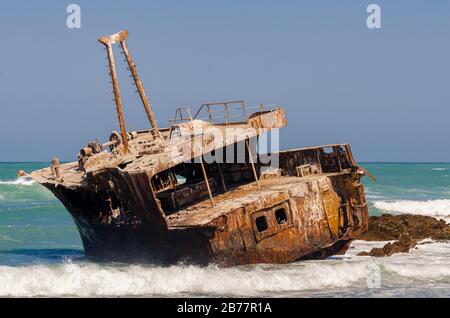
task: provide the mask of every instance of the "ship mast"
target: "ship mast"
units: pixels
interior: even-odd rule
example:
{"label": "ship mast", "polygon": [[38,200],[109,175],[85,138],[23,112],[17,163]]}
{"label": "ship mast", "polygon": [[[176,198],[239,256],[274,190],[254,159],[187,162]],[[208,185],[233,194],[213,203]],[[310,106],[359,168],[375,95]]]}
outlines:
{"label": "ship mast", "polygon": [[147,97],[141,81],[138,75],[136,67],[133,61],[127,45],[125,40],[128,34],[127,30],[123,31],[124,35],[120,41],[129,69],[133,78],[145,110],[150,123],[157,133],[159,135],[160,135],[157,123],[152,111],[151,105]]}
{"label": "ship mast", "polygon": [[124,152],[128,153],[128,138],[124,119],[123,110],[117,76],[112,46],[114,44],[119,43],[123,50],[130,71],[139,94],[149,121],[155,131],[157,136],[161,137],[156,120],[141,81],[138,75],[136,67],[133,61],[126,42],[126,39],[128,35],[128,30],[124,30],[115,34],[104,36],[99,38],[98,41],[106,46],[110,72],[114,93],[121,133],[122,140],[124,147]]}
{"label": "ship mast", "polygon": [[98,39],[98,41],[106,46],[110,72],[111,77],[112,81],[115,99],[116,107],[118,115],[119,122],[121,130],[121,134],[124,152],[125,154],[128,153],[128,138],[124,119],[123,110],[118,82],[112,46],[112,44],[116,43],[117,39],[120,35],[116,33],[115,35],[105,36]]}

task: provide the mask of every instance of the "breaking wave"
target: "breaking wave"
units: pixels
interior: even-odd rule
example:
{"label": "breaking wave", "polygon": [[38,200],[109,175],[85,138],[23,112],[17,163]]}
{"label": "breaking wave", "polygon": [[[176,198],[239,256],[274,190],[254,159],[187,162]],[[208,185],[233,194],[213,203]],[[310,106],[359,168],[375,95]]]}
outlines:
{"label": "breaking wave", "polygon": [[409,264],[407,265],[399,263],[389,263],[384,265],[385,269],[392,274],[407,278],[424,279],[443,279],[450,276],[450,269],[449,264]]}
{"label": "breaking wave", "polygon": [[74,296],[78,297],[125,296],[148,297],[182,297],[188,295],[197,297],[206,296],[231,296],[260,297],[311,296],[315,293],[339,295],[346,290],[367,290],[369,279],[379,270],[382,286],[398,286],[421,284],[427,284],[431,281],[439,281],[450,287],[450,243],[425,240],[408,254],[403,253],[386,258],[358,257],[357,252],[369,250],[373,247],[382,246],[385,242],[375,242],[355,241],[345,255],[335,256],[327,260],[301,262],[283,265],[262,265],[228,268],[221,268],[214,266],[202,267],[181,265],[166,267],[135,265],[128,266],[67,261],[62,264],[52,264],[24,266],[0,266],[0,297],[15,296],[23,297],[44,296],[63,297]]}
{"label": "breaking wave", "polygon": [[187,293],[195,295],[230,295],[247,296],[270,295],[271,292],[278,293],[315,289],[347,287],[358,281],[366,278],[369,273],[369,269],[363,262],[336,262],[331,264],[314,262],[306,264],[296,264],[273,268],[266,266],[258,266],[250,268],[232,268],[226,269],[210,266],[205,268],[193,266],[152,267],[137,265],[124,267],[112,266],[100,266],[96,264],[76,264],[72,263],[56,265],[37,265],[21,267],[0,266],[0,296],[79,296],[83,297],[106,296],[179,296]]}
{"label": "breaking wave", "polygon": [[27,186],[32,185],[36,182],[35,181],[31,179],[22,177],[20,177],[15,180],[8,181],[4,181],[0,180],[0,186],[1,184],[12,185],[23,185]]}
{"label": "breaking wave", "polygon": [[438,200],[417,201],[409,200],[385,201],[375,201],[374,206],[378,209],[388,212],[423,215],[427,216],[438,217],[446,217],[450,215],[450,200],[444,199]]}
{"label": "breaking wave", "polygon": [[386,242],[371,242],[355,241],[352,248],[344,255],[321,261],[309,261],[283,265],[261,265],[230,268],[186,266],[182,265],[163,267],[136,265],[127,266],[94,264],[82,262],[78,263],[67,262],[63,264],[21,266],[17,267],[7,266],[0,266],[0,296],[20,296],[24,297],[43,296],[72,296],[83,297],[120,296],[155,297],[209,296],[243,296],[247,297],[311,295],[316,292],[323,293],[339,293],[338,290],[368,289],[368,278],[373,277],[374,269],[379,269],[383,285],[392,286],[405,283],[412,284],[437,280],[450,284],[450,265],[448,258],[442,259],[442,255],[449,255],[450,243],[438,243],[429,241],[408,254],[398,254],[388,258],[376,258],[355,256],[359,251],[366,250]]}
{"label": "breaking wave", "polygon": [[432,168],[432,170],[437,171],[446,171],[450,169],[448,168]]}

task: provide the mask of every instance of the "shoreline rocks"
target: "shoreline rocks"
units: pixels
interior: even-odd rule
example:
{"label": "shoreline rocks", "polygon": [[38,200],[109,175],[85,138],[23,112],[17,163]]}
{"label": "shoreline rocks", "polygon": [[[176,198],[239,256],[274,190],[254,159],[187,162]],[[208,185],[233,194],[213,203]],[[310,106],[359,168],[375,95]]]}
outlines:
{"label": "shoreline rocks", "polygon": [[390,256],[396,253],[406,253],[416,246],[418,241],[429,238],[439,241],[445,241],[450,240],[450,226],[443,220],[439,220],[429,216],[405,214],[399,215],[384,214],[380,216],[371,216],[369,219],[369,226],[368,230],[356,239],[368,241],[388,241],[397,240],[392,243],[390,242],[381,248],[374,248],[369,252],[363,252],[356,254],[359,256],[370,256],[377,257]]}

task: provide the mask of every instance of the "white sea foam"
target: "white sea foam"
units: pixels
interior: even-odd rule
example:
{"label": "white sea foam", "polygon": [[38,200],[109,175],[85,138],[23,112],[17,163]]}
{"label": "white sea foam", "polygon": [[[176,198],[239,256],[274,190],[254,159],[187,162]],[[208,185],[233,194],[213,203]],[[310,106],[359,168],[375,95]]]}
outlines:
{"label": "white sea foam", "polygon": [[429,240],[407,254],[397,254],[391,257],[377,258],[355,256],[358,252],[382,245],[387,242],[371,242],[355,241],[345,255],[322,261],[310,261],[284,265],[264,265],[230,268],[183,266],[158,267],[137,265],[125,266],[100,265],[92,263],[70,263],[51,265],[39,265],[12,267],[8,266],[0,266],[0,296],[75,296],[84,297],[107,296],[181,296],[185,295],[236,296],[259,296],[308,295],[315,292],[326,293],[339,293],[340,288],[360,288],[367,289],[366,281],[373,273],[374,266],[380,269],[381,287],[407,283],[408,287],[416,281],[441,281],[448,285],[450,278],[450,243],[437,243]]}
{"label": "white sea foam", "polygon": [[365,196],[367,200],[368,199],[373,201],[374,200],[379,200],[386,199],[386,196],[382,194],[374,193],[367,191]]}
{"label": "white sea foam", "polygon": [[448,168],[432,168],[432,170],[437,171],[446,171],[450,169]]}
{"label": "white sea foam", "polygon": [[23,177],[20,177],[15,180],[5,181],[0,180],[0,184],[15,185],[23,185],[27,186],[32,185],[36,182],[35,181],[31,179]]}
{"label": "white sea foam", "polygon": [[430,216],[437,217],[446,217],[450,216],[450,200],[444,199],[438,200],[417,201],[409,200],[383,201],[375,201],[374,206],[379,209],[384,211],[398,213],[414,214]]}
{"label": "white sea foam", "polygon": [[435,280],[438,279],[445,279],[450,277],[450,268],[449,264],[423,264],[425,263],[417,264],[388,263],[384,264],[384,269],[388,272],[392,274],[407,278],[413,278],[418,280],[431,279]]}
{"label": "white sea foam", "polygon": [[[390,283],[394,282],[396,277],[400,279],[417,280],[439,280],[449,282],[450,276],[450,243],[446,242],[436,242],[429,239],[425,239],[418,243],[417,247],[408,253],[404,253],[396,254],[390,257],[376,259],[376,261],[382,270],[382,279],[390,279]],[[356,254],[361,251],[369,251],[374,247],[382,247],[386,242],[372,242],[356,241],[352,244],[351,248],[346,254],[357,258]],[[368,259],[375,259],[370,257],[365,257]]]}
{"label": "white sea foam", "polygon": [[120,295],[139,296],[165,295],[174,296],[186,294],[205,295],[230,295],[247,296],[270,295],[274,293],[293,292],[302,290],[346,287],[368,276],[368,267],[362,263],[355,263],[343,261],[337,262],[307,263],[280,266],[273,268],[266,266],[257,266],[250,268],[236,268],[222,269],[212,266],[204,268],[193,266],[152,267],[138,266],[118,267],[87,264],[37,265],[22,267],[0,266],[0,296],[116,296]]}
{"label": "white sea foam", "polygon": [[450,277],[450,243],[444,242],[434,242],[430,240],[424,240],[413,250],[407,254],[400,254],[391,259],[387,258],[384,262],[383,266],[386,271],[392,274],[405,278],[419,280],[436,280],[447,281]]}

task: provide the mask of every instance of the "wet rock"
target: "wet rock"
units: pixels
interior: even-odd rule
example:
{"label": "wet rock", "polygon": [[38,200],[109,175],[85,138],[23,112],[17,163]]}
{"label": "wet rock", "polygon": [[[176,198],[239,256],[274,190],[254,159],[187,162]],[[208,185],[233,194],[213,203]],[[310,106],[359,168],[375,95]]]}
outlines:
{"label": "wet rock", "polygon": [[412,239],[419,240],[430,238],[436,240],[450,240],[450,226],[443,220],[439,220],[429,216],[415,215],[406,214],[400,215],[384,214],[380,216],[371,216],[369,219],[369,229],[357,239],[368,241],[377,241],[398,240],[402,234],[408,234]]}
{"label": "wet rock", "polygon": [[397,253],[406,253],[408,252],[417,245],[417,240],[412,239],[411,235],[406,234],[402,234],[398,241],[391,243],[389,242],[381,248],[374,248],[369,252],[363,252],[356,254],[359,256],[366,256],[379,257],[390,256]]}
{"label": "wet rock", "polygon": [[384,214],[380,216],[371,216],[369,219],[369,227],[368,231],[361,235],[358,239],[368,241],[387,241],[398,240],[394,243],[389,242],[381,248],[374,248],[369,252],[363,252],[356,254],[359,256],[367,256],[380,257],[389,256],[398,253],[406,253],[416,246],[418,240],[429,238],[440,241],[445,240],[450,240],[450,226],[443,220],[438,220],[432,217],[426,216],[405,214],[399,215]]}
{"label": "wet rock", "polygon": [[370,256],[370,254],[371,253],[365,251],[361,252],[355,255],[360,256]]}

